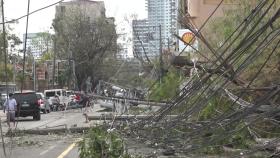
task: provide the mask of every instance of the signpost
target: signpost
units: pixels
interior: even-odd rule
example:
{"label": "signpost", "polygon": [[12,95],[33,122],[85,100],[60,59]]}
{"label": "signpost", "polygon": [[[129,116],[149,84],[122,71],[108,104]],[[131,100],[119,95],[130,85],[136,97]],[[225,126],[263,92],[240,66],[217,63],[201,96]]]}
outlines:
{"label": "signpost", "polygon": [[[189,46],[186,45],[188,44],[197,49],[198,49],[198,42],[197,38],[196,38],[194,33],[193,33],[188,29],[182,29],[180,30],[179,31],[179,35],[183,40],[184,41],[183,43],[180,39],[179,42],[179,52],[183,52],[181,51],[185,50],[183,51],[189,53],[195,51]],[[184,53],[181,55],[184,56]]]}

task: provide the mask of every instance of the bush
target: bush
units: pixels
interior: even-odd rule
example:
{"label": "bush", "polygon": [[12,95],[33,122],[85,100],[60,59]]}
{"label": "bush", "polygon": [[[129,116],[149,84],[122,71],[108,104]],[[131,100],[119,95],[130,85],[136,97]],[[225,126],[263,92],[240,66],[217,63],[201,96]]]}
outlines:
{"label": "bush", "polygon": [[123,153],[125,153],[123,141],[118,135],[112,132],[108,133],[105,129],[106,128],[99,127],[95,127],[90,130],[87,135],[84,136],[84,138],[79,144],[80,158],[118,158],[123,156],[124,155],[128,155]]}

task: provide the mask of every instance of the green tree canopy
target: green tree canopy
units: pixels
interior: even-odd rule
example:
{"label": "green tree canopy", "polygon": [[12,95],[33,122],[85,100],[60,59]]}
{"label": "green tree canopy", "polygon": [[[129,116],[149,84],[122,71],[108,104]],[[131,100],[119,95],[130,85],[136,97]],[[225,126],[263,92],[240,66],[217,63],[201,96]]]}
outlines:
{"label": "green tree canopy", "polygon": [[99,76],[100,69],[99,64],[101,64],[110,58],[114,59],[115,55],[117,51],[117,46],[116,41],[117,37],[114,24],[112,19],[108,18],[102,16],[93,18],[88,16],[87,12],[78,8],[72,8],[71,12],[68,12],[62,16],[57,16],[54,20],[53,25],[56,32],[55,39],[56,45],[56,49],[58,58],[63,59],[69,60],[69,63],[75,61],[75,67],[78,86],[81,88],[84,83],[86,78],[89,76],[92,78],[97,78],[102,79],[102,76]]}

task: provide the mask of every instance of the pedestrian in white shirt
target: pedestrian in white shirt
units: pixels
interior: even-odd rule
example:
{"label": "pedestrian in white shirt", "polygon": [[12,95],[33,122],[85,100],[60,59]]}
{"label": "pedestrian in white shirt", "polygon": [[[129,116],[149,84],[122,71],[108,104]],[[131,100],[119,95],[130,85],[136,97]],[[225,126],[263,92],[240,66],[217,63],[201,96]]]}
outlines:
{"label": "pedestrian in white shirt", "polygon": [[11,93],[10,92],[9,96],[8,100],[7,98],[4,104],[4,114],[7,110],[7,122],[9,129],[10,127],[10,122],[13,121],[14,125],[15,128],[15,113],[17,109],[17,103],[15,99],[11,97],[14,95]]}

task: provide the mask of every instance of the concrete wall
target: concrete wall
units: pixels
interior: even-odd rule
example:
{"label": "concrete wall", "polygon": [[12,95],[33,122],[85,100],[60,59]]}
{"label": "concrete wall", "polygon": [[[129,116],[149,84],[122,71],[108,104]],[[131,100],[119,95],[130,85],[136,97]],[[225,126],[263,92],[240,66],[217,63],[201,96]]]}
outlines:
{"label": "concrete wall", "polygon": [[[46,80],[39,80],[38,82],[37,80],[36,86],[36,90],[40,92],[41,92],[47,89],[52,88],[52,85],[49,85],[48,87],[48,81]],[[24,86],[23,90],[33,90],[34,88],[34,82],[30,80],[25,81],[23,83],[23,88]],[[21,82],[22,83],[21,81],[17,81],[16,83],[17,87],[17,90],[21,90],[21,84],[22,86]]]}
{"label": "concrete wall", "polygon": [[[201,26],[205,21],[211,14],[215,9],[220,2],[220,0],[188,0],[188,11],[193,21],[197,27],[197,28],[201,27]],[[222,17],[224,14],[224,10],[226,10],[235,7],[233,6],[237,5],[228,0],[226,0],[218,9],[213,16],[214,17]]]}

